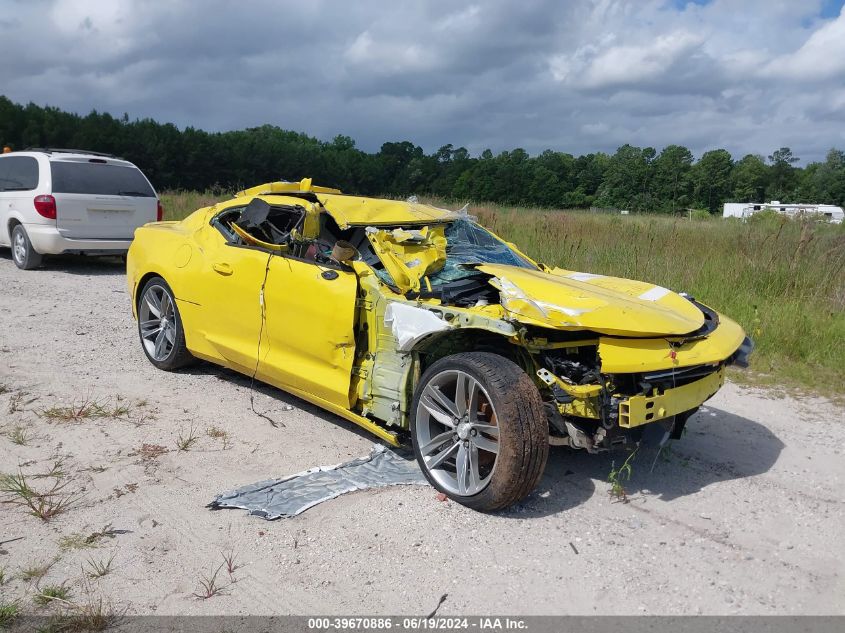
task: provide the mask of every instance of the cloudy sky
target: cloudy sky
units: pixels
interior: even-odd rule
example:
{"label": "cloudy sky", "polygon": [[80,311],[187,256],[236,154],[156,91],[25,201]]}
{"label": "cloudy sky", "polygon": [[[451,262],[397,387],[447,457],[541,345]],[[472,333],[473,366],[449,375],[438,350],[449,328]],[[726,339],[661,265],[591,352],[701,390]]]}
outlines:
{"label": "cloudy sky", "polygon": [[0,0],[0,92],[15,101],[47,104],[82,113],[94,109],[213,130],[230,130],[268,123],[327,139],[337,134],[351,135],[363,150],[375,150],[386,140],[410,140],[430,151],[448,142],[475,152],[522,147],[533,154],[549,148],[576,154],[612,150],[624,143],[662,147],[673,142],[686,145],[696,153],[726,146],[737,157],[789,145],[803,161],[821,159],[829,147],[845,148],[845,0],[487,0],[481,1],[273,0]]}

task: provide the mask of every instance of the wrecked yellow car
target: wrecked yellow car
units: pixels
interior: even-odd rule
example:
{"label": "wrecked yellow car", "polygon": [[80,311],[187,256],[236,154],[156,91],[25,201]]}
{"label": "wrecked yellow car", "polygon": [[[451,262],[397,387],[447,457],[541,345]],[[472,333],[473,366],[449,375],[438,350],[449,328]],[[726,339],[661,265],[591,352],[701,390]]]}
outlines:
{"label": "wrecked yellow car", "polygon": [[128,254],[127,277],[142,348],[153,365],[169,371],[200,359],[223,365],[283,389],[355,423],[395,446],[410,440],[420,466],[433,486],[458,502],[480,510],[500,509],[529,495],[543,473],[550,443],[595,452],[638,441],[646,427],[658,427],[670,437],[679,437],[689,416],[722,386],[727,364],[745,365],[752,345],[739,325],[689,297],[652,284],[543,266],[476,223],[465,211],[451,211],[424,204],[348,196],[305,180],[298,183],[273,182],[240,192],[233,199],[197,211],[182,221],[150,224],[139,229]]}

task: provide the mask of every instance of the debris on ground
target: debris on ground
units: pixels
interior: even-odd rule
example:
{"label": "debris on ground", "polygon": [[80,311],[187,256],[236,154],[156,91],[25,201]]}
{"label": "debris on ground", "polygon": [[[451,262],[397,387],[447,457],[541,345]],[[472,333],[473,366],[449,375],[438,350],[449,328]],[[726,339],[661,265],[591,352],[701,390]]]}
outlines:
{"label": "debris on ground", "polygon": [[383,445],[375,444],[369,456],[336,465],[317,467],[279,479],[264,481],[242,487],[219,495],[207,507],[214,509],[239,508],[248,510],[250,514],[269,520],[295,516],[315,505],[349,492],[394,485],[413,484],[428,484],[413,457],[387,448]]}

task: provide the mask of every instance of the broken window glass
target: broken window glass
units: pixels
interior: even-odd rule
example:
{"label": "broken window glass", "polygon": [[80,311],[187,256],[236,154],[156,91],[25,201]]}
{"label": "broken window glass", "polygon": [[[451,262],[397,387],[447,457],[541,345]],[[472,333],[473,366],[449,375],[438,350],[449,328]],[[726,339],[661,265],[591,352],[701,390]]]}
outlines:
{"label": "broken window glass", "polygon": [[[422,295],[440,298],[445,303],[457,305],[471,305],[480,300],[494,301],[497,293],[487,282],[487,276],[475,270],[474,265],[486,263],[504,264],[524,268],[535,268],[534,264],[516,252],[485,229],[468,218],[462,218],[448,224],[445,229],[446,244],[446,259],[442,268],[426,278],[428,283],[423,285]],[[395,289],[398,285],[372,251],[369,259],[362,251],[362,257],[372,268],[381,281]]]}
{"label": "broken window glass", "polygon": [[478,224],[466,218],[462,218],[449,224],[445,232],[447,243],[445,265],[439,272],[429,277],[432,286],[438,286],[469,277],[477,273],[471,265],[486,263],[504,264],[522,268],[536,268],[531,262],[516,252]]}

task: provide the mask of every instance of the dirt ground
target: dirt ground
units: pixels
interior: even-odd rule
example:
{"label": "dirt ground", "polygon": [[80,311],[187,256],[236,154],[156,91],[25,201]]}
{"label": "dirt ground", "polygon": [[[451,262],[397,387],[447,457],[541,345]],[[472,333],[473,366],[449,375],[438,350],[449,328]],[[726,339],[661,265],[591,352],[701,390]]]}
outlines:
{"label": "dirt ground", "polygon": [[[348,423],[273,388],[257,388],[256,408],[285,423],[277,429],[249,409],[249,379],[206,364],[178,373],[159,372],[143,356],[130,312],[122,266],[115,260],[58,259],[41,271],[17,271],[7,250],[0,250],[0,392],[0,473],[24,473],[38,492],[63,481],[64,491],[83,494],[65,512],[44,523],[4,496],[0,509],[1,602],[18,600],[26,612],[49,613],[32,600],[38,589],[65,583],[72,601],[86,601],[86,590],[130,614],[429,614],[445,593],[439,614],[845,614],[845,507],[843,455],[845,432],[843,409],[817,398],[795,399],[729,384],[690,421],[686,436],[657,457],[650,451],[637,454],[625,504],[611,499],[607,477],[616,455],[588,455],[553,447],[542,483],[525,502],[499,515],[484,515],[438,499],[431,487],[407,486],[348,494],[287,520],[268,522],[237,510],[210,511],[204,507],[219,493],[245,484],[367,454],[374,440]],[[95,401],[105,416],[65,422],[45,416],[51,408],[80,404]],[[205,601],[194,596],[228,553],[234,551],[236,570],[217,574],[222,591]],[[113,558],[108,574],[85,582],[91,563]],[[42,579],[22,579],[29,570],[52,562]],[[198,437],[186,452],[176,448],[192,432]],[[95,536],[107,526],[122,533]]]}

